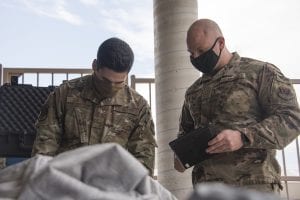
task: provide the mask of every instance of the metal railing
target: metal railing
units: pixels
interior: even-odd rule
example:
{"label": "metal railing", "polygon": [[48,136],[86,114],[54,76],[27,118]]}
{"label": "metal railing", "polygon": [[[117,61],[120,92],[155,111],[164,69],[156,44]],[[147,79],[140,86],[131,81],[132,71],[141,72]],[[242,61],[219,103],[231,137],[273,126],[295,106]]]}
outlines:
{"label": "metal railing", "polygon": [[46,74],[50,75],[50,81],[49,85],[55,85],[54,82],[55,76],[59,74],[64,75],[65,75],[64,81],[65,80],[69,80],[69,78],[70,74],[74,75],[83,76],[83,75],[92,73],[92,69],[88,69],[80,68],[76,69],[72,68],[4,68],[0,66],[1,67],[0,71],[2,71],[1,84],[10,83],[12,75],[13,76],[17,76],[20,80],[21,78],[21,83],[24,84],[24,81],[25,75],[32,74],[36,76],[36,83],[31,82],[31,84],[38,86],[40,85],[40,77],[42,74]]}
{"label": "metal railing", "polygon": [[[36,81],[35,85],[38,86],[40,85],[40,78],[39,78],[41,74],[50,74],[50,81],[49,85],[54,85],[54,79],[57,74],[65,74],[65,80],[68,80],[70,78],[70,74],[75,75],[82,76],[86,74],[89,74],[93,71],[90,69],[53,68],[42,69],[38,68],[3,68],[0,63],[0,84],[9,83],[11,76],[18,76],[21,83],[24,83],[24,77],[28,74],[35,74],[36,78],[35,81]],[[281,159],[279,157],[279,161],[281,160],[281,166],[283,170],[281,179],[284,186],[284,190],[281,194],[283,198],[289,199],[293,198],[294,200],[294,195],[291,195],[292,193],[299,192],[300,179],[300,154],[299,137],[291,145],[296,145],[296,162],[298,166],[298,176],[294,175],[290,176],[287,170],[287,165],[288,165],[286,153],[286,148],[280,151],[278,151],[278,155],[281,155]],[[152,110],[154,116],[155,118],[155,112],[153,112],[155,104],[153,104],[153,97],[155,97],[155,78],[138,78],[133,75],[130,78],[130,86],[134,89],[138,90],[148,101]],[[292,79],[292,84],[300,84],[300,79]],[[138,86],[142,84],[143,86],[143,90],[148,90],[148,93],[143,93],[146,91],[139,91]],[[300,195],[296,197],[300,200]]]}
{"label": "metal railing", "polygon": [[148,96],[144,98],[146,98],[147,99],[151,109],[152,107],[153,109],[153,105],[152,100],[154,95],[155,97],[155,91],[153,91],[152,87],[153,87],[155,83],[155,79],[153,78],[136,78],[136,76],[135,75],[131,75],[130,80],[130,87],[135,90],[138,88],[136,88],[138,84],[144,84],[148,85],[144,88],[148,88]]}
{"label": "metal railing", "polygon": [[[299,142],[300,136],[296,138],[295,141],[281,151],[282,161],[283,174],[281,177],[282,182],[284,183],[286,194],[287,199],[289,199],[290,196],[289,183],[293,183],[291,182],[297,183],[298,181],[298,188],[300,185],[300,149]],[[286,152],[290,145],[295,145],[296,153],[296,161],[298,169],[297,172],[298,172],[298,176],[289,176],[287,170],[287,163]],[[292,82],[296,87],[299,83],[300,85],[300,79],[291,79]],[[298,191],[298,195],[300,193],[297,188],[293,188]],[[300,199],[300,195],[296,198]]]}

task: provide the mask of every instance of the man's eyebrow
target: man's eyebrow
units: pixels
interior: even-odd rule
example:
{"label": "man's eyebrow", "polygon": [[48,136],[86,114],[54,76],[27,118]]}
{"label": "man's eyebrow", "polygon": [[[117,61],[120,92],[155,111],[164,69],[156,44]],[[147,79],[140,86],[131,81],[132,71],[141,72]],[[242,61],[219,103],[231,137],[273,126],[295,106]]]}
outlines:
{"label": "man's eyebrow", "polygon": [[106,80],[112,82],[110,83],[119,84],[124,82],[126,81],[113,81],[103,76],[102,78]]}

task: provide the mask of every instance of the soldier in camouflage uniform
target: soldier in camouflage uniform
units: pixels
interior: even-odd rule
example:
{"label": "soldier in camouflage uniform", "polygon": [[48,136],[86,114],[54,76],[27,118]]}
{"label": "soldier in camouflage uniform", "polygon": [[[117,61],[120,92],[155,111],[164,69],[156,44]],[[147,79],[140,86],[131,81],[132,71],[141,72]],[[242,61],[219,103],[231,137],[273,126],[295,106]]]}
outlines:
{"label": "soldier in camouflage uniform", "polygon": [[[274,65],[249,58],[240,57],[237,53],[230,53],[225,45],[225,41],[220,29],[216,23],[208,19],[200,19],[193,23],[187,32],[187,45],[191,62],[203,75],[190,86],[186,92],[180,122],[179,137],[200,126],[214,126],[219,130],[217,136],[208,143],[207,152],[213,154],[211,158],[199,163],[193,168],[192,177],[193,184],[204,182],[222,182],[230,185],[241,186],[262,191],[277,192],[281,189],[280,178],[281,172],[280,167],[275,157],[276,149],[283,149],[300,134],[300,113],[295,92],[291,83]],[[185,170],[175,156],[174,168],[181,172]]]}
{"label": "soldier in camouflage uniform", "polygon": [[65,151],[88,145],[113,142],[121,145],[140,161],[149,171],[150,175],[153,175],[154,161],[154,156],[156,143],[154,137],[154,126],[149,106],[144,98],[125,84],[125,81],[133,63],[133,53],[129,45],[123,41],[117,38],[110,38],[101,44],[98,50],[97,57],[93,63],[93,69],[94,73],[80,78],[68,81],[59,86],[54,92],[50,94],[42,110],[36,125],[37,129],[37,136],[33,146],[32,155],[41,154],[53,156]]}

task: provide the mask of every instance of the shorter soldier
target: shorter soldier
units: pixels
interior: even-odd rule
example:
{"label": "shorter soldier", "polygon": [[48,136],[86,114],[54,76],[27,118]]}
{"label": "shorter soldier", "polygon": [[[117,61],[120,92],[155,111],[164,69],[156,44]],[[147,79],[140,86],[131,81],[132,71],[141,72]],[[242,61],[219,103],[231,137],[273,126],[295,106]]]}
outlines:
{"label": "shorter soldier", "polygon": [[[274,65],[253,59],[241,57],[236,53],[229,52],[225,45],[225,40],[219,27],[214,21],[207,19],[199,19],[191,25],[187,33],[187,46],[193,66],[204,74],[190,86],[186,92],[180,122],[179,137],[201,126],[213,126],[219,131],[216,137],[208,142],[207,153],[214,154],[211,158],[201,162],[193,168],[192,177],[193,184],[204,182],[222,182],[230,185],[241,186],[267,192],[278,192],[282,188],[280,180],[281,171],[275,156],[276,150],[284,148],[300,134],[300,112],[295,92],[291,83]],[[174,161],[175,169],[182,172],[184,169],[175,157]]]}
{"label": "shorter soldier", "polygon": [[110,38],[102,43],[98,50],[97,56],[92,65],[94,73],[80,78],[68,81],[59,86],[54,92],[50,94],[46,102],[41,111],[36,125],[37,129],[37,136],[33,148],[32,155],[41,154],[53,156],[65,151],[88,145],[113,142],[119,144],[129,151],[136,158],[149,170],[150,175],[153,175],[154,161],[154,156],[156,143],[154,137],[154,126],[149,106],[144,98],[125,84],[129,72],[133,63],[134,57],[133,51],[127,43],[117,38]]}

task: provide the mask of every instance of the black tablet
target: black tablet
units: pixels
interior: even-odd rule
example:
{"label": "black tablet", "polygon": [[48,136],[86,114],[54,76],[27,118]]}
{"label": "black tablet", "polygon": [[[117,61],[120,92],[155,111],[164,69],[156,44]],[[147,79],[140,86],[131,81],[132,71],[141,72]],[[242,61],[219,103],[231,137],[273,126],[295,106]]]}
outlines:
{"label": "black tablet", "polygon": [[194,130],[170,142],[169,145],[174,152],[177,157],[181,162],[186,169],[191,167],[198,163],[211,157],[212,155],[205,152],[208,146],[208,142],[216,136],[216,131],[209,127],[202,127],[200,128],[194,129]]}

